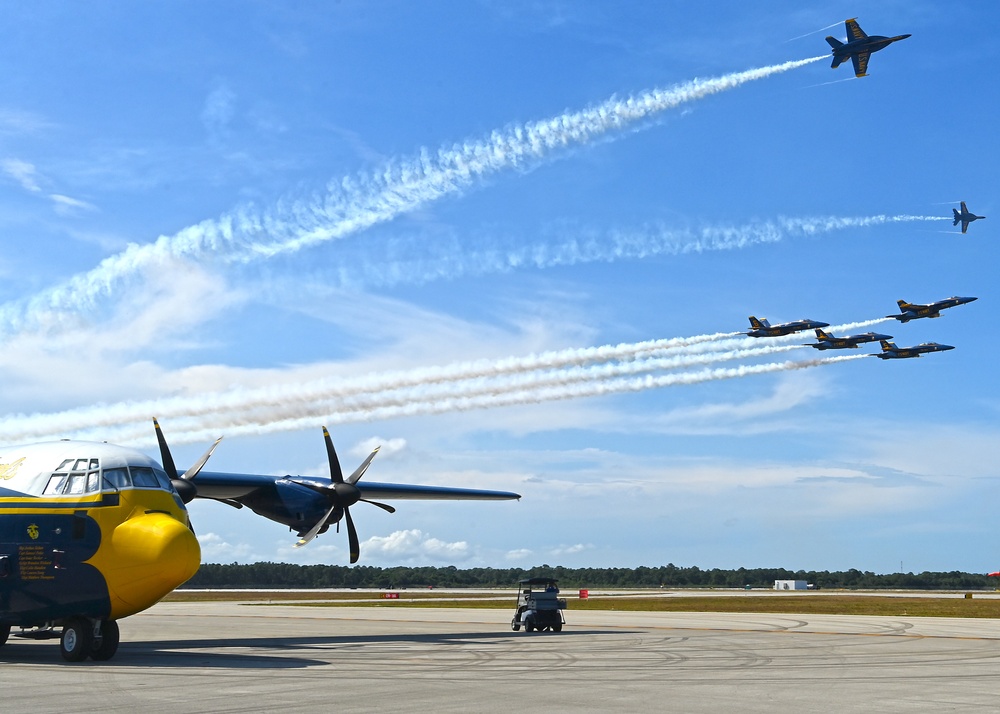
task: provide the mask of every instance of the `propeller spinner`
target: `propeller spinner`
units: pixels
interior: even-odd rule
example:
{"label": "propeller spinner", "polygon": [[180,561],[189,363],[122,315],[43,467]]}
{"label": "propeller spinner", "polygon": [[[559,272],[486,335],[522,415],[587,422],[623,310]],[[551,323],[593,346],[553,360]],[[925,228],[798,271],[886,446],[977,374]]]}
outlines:
{"label": "propeller spinner", "polygon": [[359,558],[359,542],[357,532],[349,510],[350,506],[360,501],[372,504],[390,513],[394,513],[396,509],[386,504],[362,498],[360,489],[355,485],[365,473],[380,447],[376,447],[356,470],[345,480],[340,463],[327,428],[323,426],[323,431],[331,474],[331,485],[327,486],[304,481],[295,481],[326,496],[330,504],[329,509],[310,530],[300,536],[294,547],[304,546],[316,537],[327,526],[330,519],[338,510],[342,510],[348,533],[351,564],[356,563]]}

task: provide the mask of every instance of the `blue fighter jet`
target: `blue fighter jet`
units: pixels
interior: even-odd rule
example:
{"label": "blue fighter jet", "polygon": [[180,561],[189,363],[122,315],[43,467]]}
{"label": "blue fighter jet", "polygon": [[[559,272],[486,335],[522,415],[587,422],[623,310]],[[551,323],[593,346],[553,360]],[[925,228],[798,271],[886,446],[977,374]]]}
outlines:
{"label": "blue fighter jet", "polygon": [[976,297],[962,297],[955,296],[927,304],[912,304],[902,300],[897,300],[901,314],[884,316],[905,323],[913,319],[926,318],[939,318],[941,310],[969,303],[976,300]]}
{"label": "blue fighter jet", "polygon": [[909,38],[910,34],[900,35],[892,37],[880,36],[868,36],[860,27],[855,19],[850,19],[845,22],[848,41],[845,43],[829,35],[825,39],[832,48],[833,58],[832,68],[836,68],[849,58],[852,60],[856,77],[862,77],[867,76],[867,67],[871,53],[878,51],[897,41]]}
{"label": "blue fighter jet", "polygon": [[892,335],[886,335],[872,332],[842,337],[836,337],[817,328],[815,331],[817,343],[804,343],[808,346],[810,346],[819,350],[853,348],[858,348],[860,344],[892,339]]}
{"label": "blue fighter jet", "polygon": [[925,353],[951,350],[955,347],[932,342],[930,343],[923,343],[919,345],[911,347],[897,347],[894,343],[883,340],[881,342],[882,352],[874,355],[881,359],[900,359],[921,357],[920,356]]}
{"label": "blue fighter jet", "polygon": [[828,327],[829,323],[822,322],[806,319],[773,325],[773,326],[764,318],[759,319],[754,316],[748,316],[752,329],[746,333],[750,337],[767,337],[780,336],[815,328]]}
{"label": "blue fighter jet", "polygon": [[976,220],[985,219],[986,217],[973,214],[968,210],[964,201],[961,201],[961,212],[955,209],[952,209],[954,215],[953,226],[957,226],[960,222],[962,226],[962,233],[965,234],[970,223]]}

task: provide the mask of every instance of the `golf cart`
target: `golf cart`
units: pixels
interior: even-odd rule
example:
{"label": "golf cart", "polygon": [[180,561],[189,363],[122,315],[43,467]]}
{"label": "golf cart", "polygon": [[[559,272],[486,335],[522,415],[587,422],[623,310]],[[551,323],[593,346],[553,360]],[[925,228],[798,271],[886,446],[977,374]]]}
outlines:
{"label": "golf cart", "polygon": [[566,600],[558,597],[557,581],[550,578],[536,577],[519,581],[516,613],[511,622],[512,631],[518,631],[523,624],[527,632],[538,631],[561,631],[564,623],[562,610],[566,608]]}

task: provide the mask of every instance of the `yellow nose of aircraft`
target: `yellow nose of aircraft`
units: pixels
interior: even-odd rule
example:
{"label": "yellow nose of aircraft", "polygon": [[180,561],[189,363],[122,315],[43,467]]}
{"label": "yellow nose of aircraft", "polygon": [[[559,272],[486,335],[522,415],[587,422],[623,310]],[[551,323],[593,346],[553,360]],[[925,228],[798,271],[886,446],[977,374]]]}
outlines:
{"label": "yellow nose of aircraft", "polygon": [[113,619],[121,618],[148,608],[196,573],[200,564],[200,547],[192,531],[183,523],[167,513],[148,512],[128,519],[114,528],[110,551],[101,567],[108,585]]}

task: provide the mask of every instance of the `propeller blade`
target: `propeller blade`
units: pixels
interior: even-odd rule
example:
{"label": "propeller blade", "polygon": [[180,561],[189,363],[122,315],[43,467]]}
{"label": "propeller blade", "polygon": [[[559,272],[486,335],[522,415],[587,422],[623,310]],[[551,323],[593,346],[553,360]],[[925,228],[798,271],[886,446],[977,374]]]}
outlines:
{"label": "propeller blade", "polygon": [[367,470],[373,459],[379,451],[380,447],[378,445],[365,460],[351,475],[347,480],[348,483],[355,484],[364,474]]}
{"label": "propeller blade", "polygon": [[348,508],[344,507],[344,512],[348,533],[350,549],[350,561],[352,565],[357,562],[359,558],[359,552],[360,548],[356,530]]}
{"label": "propeller blade", "polygon": [[325,514],[308,532],[301,536],[294,546],[297,548],[305,545],[315,538],[337,507],[337,503],[334,503]]}
{"label": "propeller blade", "polygon": [[160,451],[162,464],[167,475],[171,480],[175,480],[179,478],[178,473],[164,436],[156,418],[154,416],[153,423]]}
{"label": "propeller blade", "polygon": [[186,471],[183,475],[179,476],[164,435],[156,418],[154,416],[153,423],[160,451],[162,464],[167,475],[184,504],[193,500],[197,495],[197,487],[191,482],[204,466],[220,442],[222,438],[217,439],[194,465]]}
{"label": "propeller blade", "polygon": [[344,482],[343,475],[339,460],[335,451],[331,437],[325,425],[323,429],[331,475],[331,479],[335,484]]}
{"label": "propeller blade", "polygon": [[194,479],[207,462],[221,441],[223,437],[219,437],[208,449],[193,466],[190,467],[181,477],[182,479],[190,481]]}
{"label": "propeller blade", "polygon": [[359,500],[376,506],[390,513],[395,513],[395,508],[387,504],[366,499],[359,499]]}

